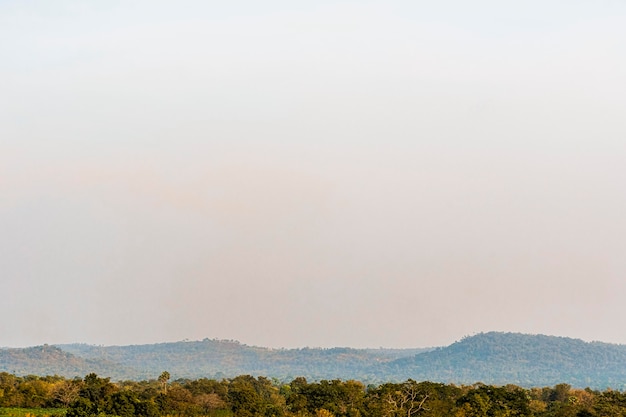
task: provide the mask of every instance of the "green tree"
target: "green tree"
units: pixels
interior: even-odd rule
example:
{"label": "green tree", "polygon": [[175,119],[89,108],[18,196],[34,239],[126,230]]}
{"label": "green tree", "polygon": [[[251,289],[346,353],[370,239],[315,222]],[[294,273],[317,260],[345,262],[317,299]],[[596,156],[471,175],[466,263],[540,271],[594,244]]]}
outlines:
{"label": "green tree", "polygon": [[96,373],[91,373],[85,376],[79,395],[83,398],[88,399],[94,408],[94,413],[97,414],[104,411],[107,405],[108,397],[117,390],[116,386],[110,382],[110,378],[99,378]]}
{"label": "green tree", "polygon": [[169,372],[165,371],[163,371],[159,377],[157,381],[161,384],[163,391],[164,394],[167,394],[167,384],[170,378],[170,376]]}
{"label": "green tree", "polygon": [[107,402],[106,413],[112,415],[123,417],[134,417],[137,413],[136,407],[140,402],[137,396],[137,394],[132,391],[127,390],[125,391],[121,391],[114,393],[109,397]]}
{"label": "green tree", "polygon": [[65,417],[90,417],[97,414],[97,408],[88,398],[80,397],[72,403],[69,407],[66,413]]}
{"label": "green tree", "polygon": [[228,397],[232,410],[237,417],[251,417],[261,415],[262,406],[263,402],[261,397],[255,388],[256,382],[255,378],[249,375],[235,377],[229,384]]}
{"label": "green tree", "polygon": [[526,392],[522,389],[514,386],[498,387],[487,385],[483,385],[469,391],[457,401],[458,409],[456,415],[459,417],[530,417],[532,413],[529,405],[530,399]]}

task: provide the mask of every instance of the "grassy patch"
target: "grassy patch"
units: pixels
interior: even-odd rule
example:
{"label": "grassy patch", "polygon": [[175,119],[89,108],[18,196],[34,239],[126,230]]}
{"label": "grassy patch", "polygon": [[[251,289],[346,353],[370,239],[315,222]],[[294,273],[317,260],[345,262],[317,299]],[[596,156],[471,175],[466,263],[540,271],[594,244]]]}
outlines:
{"label": "grassy patch", "polygon": [[0,408],[0,417],[61,417],[65,415],[66,409],[49,408]]}

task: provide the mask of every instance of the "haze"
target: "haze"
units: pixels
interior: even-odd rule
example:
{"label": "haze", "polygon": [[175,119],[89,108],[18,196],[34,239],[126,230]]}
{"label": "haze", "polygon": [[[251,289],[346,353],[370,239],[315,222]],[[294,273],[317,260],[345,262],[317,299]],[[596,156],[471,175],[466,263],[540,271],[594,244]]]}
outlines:
{"label": "haze", "polygon": [[625,344],[626,277],[626,4],[619,1],[432,2],[412,1],[133,1],[8,1],[0,7],[0,346],[26,346],[47,343],[135,344],[206,338],[235,339],[247,344],[275,347],[411,347],[444,345],[476,332],[495,330],[550,334]]}

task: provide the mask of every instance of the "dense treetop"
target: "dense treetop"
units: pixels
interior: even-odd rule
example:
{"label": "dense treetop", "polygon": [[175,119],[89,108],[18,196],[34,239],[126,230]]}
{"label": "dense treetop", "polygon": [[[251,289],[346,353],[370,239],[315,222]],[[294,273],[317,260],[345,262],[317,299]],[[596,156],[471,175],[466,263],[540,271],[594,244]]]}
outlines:
{"label": "dense treetop", "polygon": [[368,385],[356,380],[324,380],[311,382],[301,376],[285,383],[262,376],[243,375],[219,380],[203,378],[170,380],[169,372],[164,371],[157,378],[143,381],[121,381],[115,383],[92,372],[82,378],[67,379],[56,376],[17,376],[7,373],[0,373],[0,407],[53,407],[66,409],[65,417],[160,417],[169,416],[192,417],[426,417],[594,417],[622,417],[626,415],[626,393],[608,390],[575,389],[566,383],[548,387],[523,388],[512,384],[501,386],[481,384],[459,385],[430,382],[418,382],[411,379],[402,382]]}

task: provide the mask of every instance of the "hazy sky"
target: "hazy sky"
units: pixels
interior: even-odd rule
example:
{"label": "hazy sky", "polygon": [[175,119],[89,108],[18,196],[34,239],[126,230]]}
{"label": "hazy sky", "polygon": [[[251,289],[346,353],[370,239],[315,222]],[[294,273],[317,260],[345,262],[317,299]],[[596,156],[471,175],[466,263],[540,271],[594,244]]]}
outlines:
{"label": "hazy sky", "polygon": [[235,339],[247,344],[277,347],[325,346],[408,347],[443,345],[477,332],[494,330],[550,334],[626,344],[626,3],[620,0],[571,1],[278,1],[4,1],[0,6],[0,346],[25,346],[46,343],[134,344],[206,338]]}

